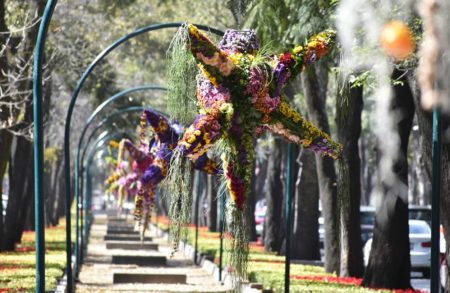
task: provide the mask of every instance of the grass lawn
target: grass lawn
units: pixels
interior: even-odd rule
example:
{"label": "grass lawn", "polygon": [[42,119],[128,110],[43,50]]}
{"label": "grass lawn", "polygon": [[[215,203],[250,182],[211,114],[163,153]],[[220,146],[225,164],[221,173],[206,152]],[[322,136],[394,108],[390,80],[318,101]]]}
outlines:
{"label": "grass lawn", "polygon": [[[360,286],[361,279],[351,278],[340,278],[333,274],[326,273],[322,267],[296,264],[291,264],[290,269],[290,292],[357,292],[376,292],[378,293],[391,292],[401,293],[399,292],[417,293],[422,291],[413,291],[377,289],[364,288]],[[265,252],[261,244],[257,243],[251,243],[250,248],[248,272],[250,281],[263,284],[265,289],[271,289],[275,292],[284,292],[284,275],[285,257],[276,255],[272,253]],[[214,258],[216,263],[218,264],[220,236],[219,232],[208,232],[207,227],[199,227],[199,252],[211,254]],[[158,220],[153,219],[153,223],[157,222],[158,226],[164,230],[168,230],[169,224],[168,219],[164,217],[158,217]],[[189,227],[188,243],[194,246],[195,229],[194,225]],[[226,266],[227,260],[227,252],[225,251],[223,260]]]}
{"label": "grass lawn", "polygon": [[[5,292],[34,292],[36,279],[35,262],[35,231],[25,231],[22,237],[21,243],[17,245],[14,252],[0,252],[0,293]],[[58,279],[62,277],[65,266],[65,222],[62,220],[58,226],[45,229],[46,252],[45,255],[45,273],[46,291],[54,290]]]}

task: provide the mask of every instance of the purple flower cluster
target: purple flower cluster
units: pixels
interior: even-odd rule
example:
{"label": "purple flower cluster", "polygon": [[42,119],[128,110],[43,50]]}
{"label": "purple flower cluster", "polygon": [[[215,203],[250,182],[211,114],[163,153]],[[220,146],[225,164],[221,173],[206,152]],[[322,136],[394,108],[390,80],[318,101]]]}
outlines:
{"label": "purple flower cluster", "polygon": [[315,153],[319,153],[333,157],[338,151],[331,146],[329,141],[327,139],[321,138],[314,141],[308,146],[308,150],[314,151]]}
{"label": "purple flower cluster", "polygon": [[260,93],[264,90],[266,86],[267,78],[263,71],[262,73],[260,68],[253,68],[250,70],[250,74],[249,81],[244,92],[246,94],[248,94],[252,96],[252,103],[255,103]]}
{"label": "purple flower cluster", "polygon": [[198,100],[203,108],[214,108],[218,110],[223,103],[229,102],[231,98],[229,90],[221,85],[215,86],[206,78],[202,76],[199,80],[197,87],[197,94]]}
{"label": "purple flower cluster", "polygon": [[273,70],[273,74],[274,78],[276,81],[276,85],[275,90],[273,94],[274,97],[279,97],[281,93],[281,91],[283,87],[287,82],[291,75],[290,71],[287,69],[287,65],[280,62],[279,62]]}
{"label": "purple flower cluster", "polygon": [[218,46],[222,50],[227,51],[233,53],[237,52],[244,53],[253,53],[259,49],[259,41],[254,30],[247,29],[245,30],[234,30],[230,29],[225,32],[223,37]]}
{"label": "purple flower cluster", "polygon": [[175,129],[170,126],[168,121],[165,117],[154,111],[147,109],[146,108],[145,112],[147,119],[148,123],[149,123],[161,142],[166,143],[166,142],[171,143],[177,143],[179,136]]}

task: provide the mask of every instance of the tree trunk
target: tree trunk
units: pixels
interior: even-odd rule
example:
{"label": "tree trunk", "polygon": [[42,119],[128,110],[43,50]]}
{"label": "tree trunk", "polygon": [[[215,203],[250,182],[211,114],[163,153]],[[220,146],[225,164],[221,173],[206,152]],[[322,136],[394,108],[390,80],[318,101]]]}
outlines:
{"label": "tree trunk", "polygon": [[62,181],[64,168],[63,167],[62,153],[58,153],[56,163],[55,161],[54,168],[52,174],[52,192],[54,195],[54,201],[50,201],[51,208],[48,210],[52,211],[48,214],[49,222],[53,225],[57,225],[59,222],[59,218],[65,213],[60,211],[63,210],[64,200],[64,194],[62,188]]}
{"label": "tree trunk", "polygon": [[[440,204],[441,208],[441,220],[444,230],[444,235],[447,245],[445,258],[447,267],[446,283],[445,292],[450,292],[450,252],[449,248],[450,242],[450,142],[448,137],[443,136],[443,142],[441,162],[441,200]],[[431,142],[432,134],[432,113],[422,109],[420,100],[421,100],[420,90],[416,80],[412,74],[409,78],[414,95],[414,101],[416,108],[417,120],[419,127],[419,131],[421,139],[422,151],[422,160],[424,168],[423,173],[423,178],[425,178],[425,184],[429,184],[431,180],[432,168],[432,146]],[[448,116],[444,116],[442,125],[443,125],[442,133],[448,133],[449,129],[450,118]],[[432,192],[427,189],[431,187],[425,186],[425,193]]]}
{"label": "tree trunk", "polygon": [[[339,234],[338,209],[336,179],[336,173],[333,160],[316,153],[316,162],[322,208],[322,214],[324,221],[324,230],[325,270],[328,272],[339,272]],[[308,115],[313,123],[325,132],[330,134],[330,131],[325,106],[326,95],[319,95],[320,89],[317,75],[313,65],[310,68],[306,69],[302,75],[302,82],[307,105]]]}
{"label": "tree trunk", "polygon": [[338,137],[338,141],[343,144],[343,153],[339,161],[338,192],[338,196],[340,199],[340,239],[341,250],[340,265],[340,276],[347,277],[362,277],[363,273],[363,258],[361,238],[361,219],[360,215],[361,193],[361,178],[360,161],[358,143],[361,133],[361,117],[363,105],[363,91],[362,87],[353,87],[346,80],[344,85],[338,86],[339,90],[336,105]]}
{"label": "tree trunk", "polygon": [[266,213],[264,223],[264,247],[266,251],[272,252],[276,252],[280,251],[282,243],[282,234],[280,228],[282,224],[283,198],[283,184],[281,180],[281,167],[280,158],[282,158],[282,150],[285,143],[281,140],[275,138],[271,153],[269,157],[268,167],[268,171],[266,179]]}
{"label": "tree trunk", "polygon": [[[10,158],[10,149],[12,137],[11,133],[5,130],[0,130],[0,199],[0,239],[4,238],[4,228],[3,205],[3,184],[4,176],[8,162]],[[8,65],[7,54],[2,54],[0,57],[0,68],[3,70],[0,70],[0,87],[8,84],[8,78],[2,74],[7,71]],[[0,32],[7,32],[8,30],[5,19],[5,11],[4,0],[0,4]],[[9,115],[9,107],[5,106],[0,106],[0,122],[3,122],[7,120]],[[0,44],[6,44],[6,41],[9,36],[3,33],[0,36]],[[2,102],[7,102],[8,97],[2,96]],[[2,246],[2,242],[0,240],[0,252],[4,249]],[[4,90],[0,88],[2,93],[7,92],[6,88]]]}
{"label": "tree trunk", "polygon": [[1,241],[5,250],[14,250],[14,244],[20,241],[23,230],[29,209],[28,208],[32,200],[34,184],[33,177],[33,151],[31,142],[22,137],[19,136],[14,138],[11,160],[9,166],[10,189],[8,205],[6,210],[5,227],[5,234]]}
{"label": "tree trunk", "polygon": [[218,204],[217,206],[218,201],[219,193],[218,195],[217,181],[214,175],[207,175],[207,189],[208,211],[208,230],[211,232],[216,232],[219,230],[218,227]]}
{"label": "tree trunk", "polygon": [[319,237],[319,226],[318,222],[319,212],[319,190],[315,158],[314,153],[302,150],[297,157],[297,162],[299,166],[297,174],[297,179],[295,183],[295,201],[292,242],[292,258],[306,260],[320,260]]}
{"label": "tree trunk", "polygon": [[382,191],[383,193],[381,203],[376,212],[375,223],[372,246],[368,265],[362,282],[363,286],[388,288],[404,289],[411,288],[410,279],[410,272],[411,268],[410,257],[409,231],[408,220],[408,177],[407,148],[415,110],[412,94],[409,84],[405,76],[401,77],[402,73],[395,69],[392,78],[395,80],[399,79],[402,83],[393,86],[394,94],[392,102],[392,111],[398,115],[397,120],[397,131],[400,141],[400,151],[392,165],[393,167],[393,175],[398,178],[388,178],[396,183],[382,182]]}
{"label": "tree trunk", "polygon": [[[0,155],[0,239],[5,238],[4,233],[5,225],[4,227],[3,204],[3,182],[6,171],[10,157],[10,150],[12,138],[12,134],[5,130],[0,130],[0,150],[1,148]],[[2,245],[2,241],[0,241],[0,251],[6,249]]]}

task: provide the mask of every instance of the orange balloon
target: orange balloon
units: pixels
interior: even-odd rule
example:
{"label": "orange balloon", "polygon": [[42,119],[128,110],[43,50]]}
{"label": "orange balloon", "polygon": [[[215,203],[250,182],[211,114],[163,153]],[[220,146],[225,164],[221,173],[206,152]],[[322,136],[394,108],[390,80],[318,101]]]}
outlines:
{"label": "orange balloon", "polygon": [[407,25],[402,22],[398,21],[392,21],[384,25],[380,35],[380,39],[381,47],[385,50],[386,54],[398,60],[404,60],[414,51],[415,47],[415,42],[412,35],[411,31]]}

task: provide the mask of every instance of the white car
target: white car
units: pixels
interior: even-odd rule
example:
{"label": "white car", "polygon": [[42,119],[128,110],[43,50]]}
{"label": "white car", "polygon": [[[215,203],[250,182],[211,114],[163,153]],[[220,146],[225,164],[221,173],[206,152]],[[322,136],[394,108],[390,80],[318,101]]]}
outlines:
{"label": "white car", "polygon": [[[426,221],[420,220],[409,220],[409,230],[410,248],[411,268],[422,272],[424,277],[428,278],[430,274],[431,248],[431,231],[430,227]],[[365,266],[367,266],[370,254],[372,243],[372,237],[366,243],[363,248],[364,258],[364,262]]]}

